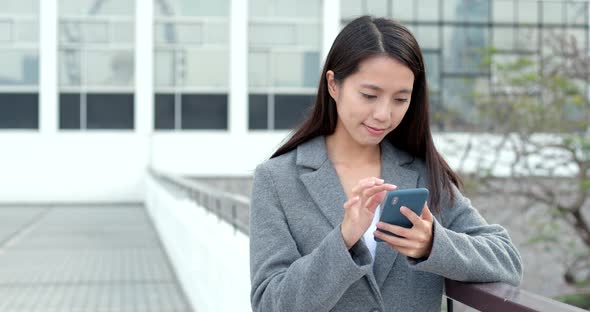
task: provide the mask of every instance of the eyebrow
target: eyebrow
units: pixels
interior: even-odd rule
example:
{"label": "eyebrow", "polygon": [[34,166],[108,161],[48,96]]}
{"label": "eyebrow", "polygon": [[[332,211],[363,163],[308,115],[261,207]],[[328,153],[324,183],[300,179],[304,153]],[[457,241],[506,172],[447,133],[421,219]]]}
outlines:
{"label": "eyebrow", "polygon": [[[371,89],[377,91],[383,91],[383,88],[380,87],[375,85],[369,84],[361,84],[361,87]],[[407,94],[411,94],[413,92],[409,89],[404,88],[396,92],[396,94],[403,93]]]}

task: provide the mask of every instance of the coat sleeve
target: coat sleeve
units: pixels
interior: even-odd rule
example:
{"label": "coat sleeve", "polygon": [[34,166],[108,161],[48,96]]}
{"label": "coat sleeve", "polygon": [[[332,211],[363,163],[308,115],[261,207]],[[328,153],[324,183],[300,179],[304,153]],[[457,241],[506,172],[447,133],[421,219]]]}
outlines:
{"label": "coat sleeve", "polygon": [[443,202],[441,222],[435,219],[433,226],[433,243],[431,253],[427,258],[419,259],[407,258],[410,266],[416,269],[431,272],[452,280],[474,282],[504,282],[518,286],[522,279],[522,261],[519,253],[513,244],[507,230],[496,224],[488,224],[475,208],[471,204],[470,200],[463,196],[453,184],[453,191],[455,195],[454,204],[450,207],[448,197]]}
{"label": "coat sleeve", "polygon": [[359,251],[358,243],[349,251],[346,247],[341,234],[340,226],[335,227],[310,254],[302,256],[298,250],[296,242],[291,234],[281,203],[276,191],[270,171],[262,164],[257,167],[254,175],[250,213],[250,248],[251,302],[253,311],[328,311],[333,308],[346,290],[355,282],[371,271],[371,258],[368,252]]}

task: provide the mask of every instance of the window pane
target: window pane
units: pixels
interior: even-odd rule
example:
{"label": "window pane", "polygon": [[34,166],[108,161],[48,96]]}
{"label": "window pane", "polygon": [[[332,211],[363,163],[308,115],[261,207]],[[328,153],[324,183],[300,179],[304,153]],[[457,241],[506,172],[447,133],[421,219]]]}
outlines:
{"label": "window pane", "polygon": [[227,94],[182,94],[182,129],[227,129],[228,119]]}
{"label": "window pane", "polygon": [[204,39],[204,44],[227,44],[229,41],[229,31],[227,23],[208,23],[206,29],[203,33]]}
{"label": "window pane", "polygon": [[542,15],[543,13],[543,22],[546,23],[558,23],[560,24],[564,22],[563,19],[563,8],[562,3],[558,2],[543,2]]}
{"label": "window pane", "polygon": [[273,55],[274,60],[273,77],[273,86],[282,87],[315,87],[317,83],[320,70],[319,67],[319,52],[306,52],[304,53],[277,53]]}
{"label": "window pane", "polygon": [[111,42],[118,43],[132,44],[135,39],[135,33],[134,25],[129,22],[113,22],[110,24],[111,30]]}
{"label": "window pane", "polygon": [[315,18],[319,18],[321,15],[321,1],[313,0],[300,0],[296,1],[288,0],[249,0],[249,15],[252,17],[294,17]]}
{"label": "window pane", "polygon": [[483,22],[487,22],[489,19],[489,0],[471,0],[467,1],[461,0],[445,0],[444,7],[444,16],[445,20],[450,21],[460,21]]}
{"label": "window pane", "polygon": [[348,18],[363,15],[362,8],[362,1],[356,0],[341,0],[341,13],[343,18]]}
{"label": "window pane", "polygon": [[[417,4],[416,4],[419,9],[417,11],[417,19],[420,21],[439,21],[439,16],[440,0],[418,0]],[[413,2],[411,1],[403,1],[406,2]]]}
{"label": "window pane", "polygon": [[493,34],[493,46],[495,49],[506,50],[514,50],[514,36],[516,32],[516,29],[509,27],[498,27],[500,26],[492,28]]}
{"label": "window pane", "polygon": [[65,86],[79,86],[81,83],[81,57],[79,49],[63,49],[59,51],[59,69],[58,67],[59,75],[60,85]]}
{"label": "window pane", "polygon": [[156,41],[158,43],[187,43],[198,44],[203,42],[202,34],[202,30],[203,26],[199,23],[170,23],[157,23],[155,31]]}
{"label": "window pane", "polygon": [[392,5],[393,17],[400,20],[404,21],[413,21],[415,18],[414,5],[413,1],[401,0],[395,0]]}
{"label": "window pane", "polygon": [[298,45],[305,46],[319,47],[321,43],[321,40],[320,36],[321,32],[321,28],[316,24],[303,24],[297,26],[297,37],[296,42]]}
{"label": "window pane", "polygon": [[29,50],[0,50],[0,85],[37,85],[38,83],[39,61],[38,52]]}
{"label": "window pane", "polygon": [[378,17],[381,16],[387,16],[388,14],[387,10],[388,8],[387,4],[388,0],[369,0],[371,1],[364,0],[366,4],[367,11],[363,13],[367,14],[374,15]]}
{"label": "window pane", "polygon": [[4,14],[11,15],[15,14],[22,15],[38,15],[39,6],[39,2],[44,0],[0,0],[0,8],[2,8],[2,13]]}
{"label": "window pane", "polygon": [[214,1],[206,0],[182,0],[162,1],[154,0],[154,8],[156,16],[193,16],[197,17],[202,16],[229,16],[229,0],[219,0]]}
{"label": "window pane", "polygon": [[80,129],[81,125],[80,106],[80,93],[62,93],[59,98],[60,120],[60,129]]}
{"label": "window pane", "polygon": [[308,110],[312,107],[315,96],[311,95],[275,95],[275,114],[274,118],[275,124],[275,129],[291,129],[299,125],[308,114]]}
{"label": "window pane", "polygon": [[456,73],[484,73],[489,71],[482,63],[484,50],[489,47],[488,32],[488,28],[475,26],[469,27],[460,27],[450,26],[444,28],[444,39],[446,44],[444,51],[444,68],[445,72]]}
{"label": "window pane", "polygon": [[174,94],[156,94],[155,99],[155,129],[175,129],[175,104],[174,100],[175,96]]}
{"label": "window pane", "polygon": [[[228,78],[229,62],[227,50],[187,50],[185,56],[186,58],[183,62],[182,55],[180,57],[178,70],[179,70],[184,86],[197,86],[220,87],[226,87],[228,84]],[[182,77],[182,73],[186,73],[184,77]]]}
{"label": "window pane", "polygon": [[517,31],[516,46],[515,48],[520,51],[538,51],[538,44],[539,40],[538,35],[538,29],[535,27],[520,27]]}
{"label": "window pane", "polygon": [[134,96],[131,94],[87,94],[87,129],[134,129]]}
{"label": "window pane", "polygon": [[588,11],[588,7],[587,9],[588,3],[586,2],[566,2],[567,19],[567,23],[573,25],[587,25],[586,18]]}
{"label": "window pane", "polygon": [[249,52],[249,63],[248,68],[249,76],[249,85],[252,87],[258,87],[269,86],[270,74],[269,70],[270,62],[269,58],[270,58],[269,54],[265,52]]}
{"label": "window pane", "polygon": [[258,45],[267,46],[272,45],[292,45],[296,44],[296,27],[293,25],[281,25],[273,24],[275,25],[259,24],[251,24],[249,28],[249,36],[248,40],[250,45]]}
{"label": "window pane", "polygon": [[124,15],[128,16],[133,14],[135,10],[135,1],[127,1],[109,0],[101,1],[99,6],[95,0],[58,0],[59,16],[76,15],[91,15],[95,16]]}
{"label": "window pane", "polygon": [[15,39],[19,42],[26,42],[37,43],[39,39],[39,23],[36,21],[20,21],[16,26]]}
{"label": "window pane", "polygon": [[440,63],[439,59],[440,57],[439,53],[424,53],[424,58],[426,70],[428,87],[430,91],[440,90]]}
{"label": "window pane", "polygon": [[99,50],[95,51],[88,51],[87,54],[85,78],[85,83],[89,85],[98,86],[133,86],[134,66],[133,52],[128,50],[121,50],[117,51],[107,50]]}
{"label": "window pane", "polygon": [[38,94],[26,94],[4,93],[0,93],[0,129],[38,129]]}
{"label": "window pane", "polygon": [[175,86],[175,55],[173,50],[160,50],[155,52],[155,86]]}
{"label": "window pane", "polygon": [[268,94],[249,94],[249,129],[268,129]]}
{"label": "window pane", "polygon": [[6,21],[0,21],[0,42],[9,42],[13,40],[12,35],[12,25],[10,22]]}
{"label": "window pane", "polygon": [[514,23],[514,4],[515,4],[513,0],[494,0],[492,9],[493,17],[493,22],[500,23]]}
{"label": "window pane", "polygon": [[416,26],[415,29],[414,34],[419,44],[422,49],[436,49],[440,48],[439,37],[440,39],[439,32],[440,27],[432,26]]}
{"label": "window pane", "polygon": [[518,10],[517,23],[538,23],[539,19],[538,14],[539,16],[539,8],[540,2],[534,1],[525,1],[521,0],[516,2],[518,6]]}

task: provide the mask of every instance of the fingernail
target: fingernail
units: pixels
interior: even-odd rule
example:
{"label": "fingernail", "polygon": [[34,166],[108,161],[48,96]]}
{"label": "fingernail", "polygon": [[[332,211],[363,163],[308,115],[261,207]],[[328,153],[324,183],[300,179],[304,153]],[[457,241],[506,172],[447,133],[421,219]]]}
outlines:
{"label": "fingernail", "polygon": [[384,182],[384,180],[379,178],[377,180],[381,182]]}

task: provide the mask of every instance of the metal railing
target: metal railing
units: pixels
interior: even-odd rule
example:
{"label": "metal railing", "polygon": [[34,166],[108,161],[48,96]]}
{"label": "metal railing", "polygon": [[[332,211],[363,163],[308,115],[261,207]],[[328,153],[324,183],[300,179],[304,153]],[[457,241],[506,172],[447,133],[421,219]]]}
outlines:
{"label": "metal railing", "polygon": [[[447,311],[452,312],[454,308],[453,304],[455,301],[480,311],[509,311],[520,312],[541,311],[564,312],[580,312],[587,311],[546,297],[534,294],[504,283],[474,283],[460,282],[446,279],[445,284],[445,294],[447,298]],[[151,175],[164,185],[171,187],[170,191],[180,193],[216,215],[220,219],[232,225],[235,231],[239,231],[247,235],[249,234],[249,209],[250,201],[248,197],[221,191],[203,183],[189,179],[165,174],[150,170]]]}

